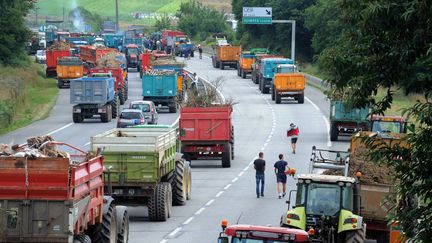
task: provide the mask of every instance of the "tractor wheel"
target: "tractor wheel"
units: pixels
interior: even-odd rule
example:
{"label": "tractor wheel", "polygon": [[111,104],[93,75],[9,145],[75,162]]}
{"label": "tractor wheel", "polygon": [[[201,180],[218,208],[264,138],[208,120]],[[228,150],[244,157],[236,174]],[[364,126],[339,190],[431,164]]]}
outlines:
{"label": "tractor wheel", "polygon": [[222,166],[223,168],[227,168],[231,167],[231,146],[228,142],[228,144],[225,144],[225,146],[224,151],[222,155]]}
{"label": "tractor wheel", "polygon": [[365,232],[361,229],[357,230],[354,230],[346,232],[345,243],[364,243],[365,239]]}
{"label": "tractor wheel", "polygon": [[180,159],[182,160],[176,161],[175,169],[170,180],[172,189],[173,201],[173,205],[183,205],[186,203],[187,197],[187,177],[185,173],[186,171],[185,164],[184,160]]}
{"label": "tractor wheel", "polygon": [[82,234],[80,235],[79,235],[75,237],[74,236],[73,243],[90,243],[92,242],[90,237],[88,235]]}
{"label": "tractor wheel", "polygon": [[120,100],[118,95],[116,95],[114,99],[111,103],[112,117],[112,118],[116,118],[119,114],[119,108],[120,108],[119,106]]}
{"label": "tractor wheel", "polygon": [[279,93],[275,91],[275,102],[276,104],[280,104],[281,102],[281,98],[282,98],[280,93]]}
{"label": "tractor wheel", "polygon": [[273,88],[271,90],[271,98],[274,102],[275,98],[275,88],[273,85]]}
{"label": "tractor wheel", "polygon": [[73,122],[75,123],[79,123],[83,122],[83,117],[81,113],[73,113]]}
{"label": "tractor wheel", "polygon": [[125,83],[124,88],[124,93],[125,101],[129,100],[128,99],[128,87],[127,83]]}
{"label": "tractor wheel", "polygon": [[304,102],[304,93],[301,94],[297,96],[298,98],[298,102],[299,104],[303,104]]}
{"label": "tractor wheel", "polygon": [[127,211],[127,207],[123,206],[116,206],[116,210],[117,230],[117,243],[126,243],[128,242],[129,234],[129,216]]}
{"label": "tractor wheel", "polygon": [[149,200],[148,205],[148,209],[149,219],[152,221],[166,221],[169,217],[171,213],[172,197],[172,192],[171,185],[167,182],[163,182],[156,185],[154,193]]}
{"label": "tractor wheel", "polygon": [[338,132],[337,123],[335,122],[331,122],[330,129],[330,140],[333,141],[337,141],[338,139]]}
{"label": "tractor wheel", "polygon": [[116,212],[115,208],[113,204],[110,204],[108,209],[106,213],[104,214],[102,219],[102,223],[100,223],[96,224],[92,230],[92,233],[91,242],[106,243],[116,243],[117,241],[117,231]]}
{"label": "tractor wheel", "polygon": [[120,105],[124,105],[125,101],[125,95],[123,89],[119,89],[118,92],[119,99]]}

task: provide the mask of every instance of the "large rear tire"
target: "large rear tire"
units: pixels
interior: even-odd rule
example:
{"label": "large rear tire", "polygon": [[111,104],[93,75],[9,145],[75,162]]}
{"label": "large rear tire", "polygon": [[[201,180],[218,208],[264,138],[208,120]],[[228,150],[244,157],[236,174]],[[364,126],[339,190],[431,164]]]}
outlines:
{"label": "large rear tire", "polygon": [[117,230],[117,243],[126,243],[128,242],[129,234],[129,217],[126,206],[116,206],[116,210]]}
{"label": "large rear tire", "polygon": [[120,105],[119,107],[120,100],[118,95],[116,95],[114,99],[111,103],[112,118],[116,118],[119,114],[120,110],[119,112]]}
{"label": "large rear tire", "polygon": [[90,237],[88,235],[82,234],[81,235],[75,236],[73,240],[73,243],[90,243],[92,242]]}
{"label": "large rear tire", "polygon": [[298,96],[298,102],[299,104],[303,104],[304,102],[304,93],[300,94]]}
{"label": "large rear tire", "polygon": [[331,122],[330,129],[330,140],[333,141],[337,141],[338,139],[338,130],[337,123],[335,122]]}
{"label": "large rear tire", "polygon": [[176,206],[185,204],[187,199],[187,177],[186,172],[185,163],[183,159],[176,161],[175,169],[173,173],[171,180],[170,178],[172,189],[173,201],[173,205],[177,205]]}
{"label": "large rear tire", "polygon": [[281,98],[282,98],[280,93],[279,93],[275,91],[275,102],[276,104],[280,104],[281,102]]}
{"label": "large rear tire", "polygon": [[275,98],[275,88],[273,85],[273,88],[271,90],[271,98],[274,102]]}
{"label": "large rear tire", "polygon": [[365,232],[361,229],[357,230],[354,230],[346,232],[345,243],[364,243],[365,239]]}
{"label": "large rear tire", "polygon": [[102,223],[96,224],[93,229],[92,232],[92,242],[101,243],[116,243],[117,241],[117,231],[116,212],[115,208],[113,204],[110,204],[108,209],[106,213],[104,214],[102,219]]}
{"label": "large rear tire", "polygon": [[222,155],[222,166],[223,168],[227,168],[231,167],[231,146],[228,142],[228,144],[225,144],[225,146],[224,151]]}
{"label": "large rear tire", "polygon": [[125,95],[123,89],[119,89],[118,92],[119,99],[120,105],[124,105],[125,101]]}
{"label": "large rear tire", "polygon": [[167,182],[163,182],[158,184],[155,188],[154,193],[149,200],[148,205],[148,209],[149,219],[152,221],[166,221],[169,217],[171,213],[172,199],[172,191],[171,184]]}

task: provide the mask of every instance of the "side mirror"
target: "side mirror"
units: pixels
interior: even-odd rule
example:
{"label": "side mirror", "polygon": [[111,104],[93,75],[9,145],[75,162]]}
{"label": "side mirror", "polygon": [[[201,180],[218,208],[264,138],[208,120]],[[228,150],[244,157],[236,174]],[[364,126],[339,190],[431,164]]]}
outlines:
{"label": "side mirror", "polygon": [[220,236],[218,239],[218,243],[229,243],[229,238],[226,236]]}
{"label": "side mirror", "polygon": [[185,129],[180,129],[180,137],[184,137],[186,134],[186,133]]}

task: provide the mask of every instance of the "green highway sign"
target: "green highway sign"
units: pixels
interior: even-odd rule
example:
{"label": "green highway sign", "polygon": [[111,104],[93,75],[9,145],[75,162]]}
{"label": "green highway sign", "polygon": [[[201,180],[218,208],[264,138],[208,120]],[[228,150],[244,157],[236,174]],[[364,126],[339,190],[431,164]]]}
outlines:
{"label": "green highway sign", "polygon": [[242,23],[245,24],[272,24],[272,18],[270,17],[243,17],[242,19]]}

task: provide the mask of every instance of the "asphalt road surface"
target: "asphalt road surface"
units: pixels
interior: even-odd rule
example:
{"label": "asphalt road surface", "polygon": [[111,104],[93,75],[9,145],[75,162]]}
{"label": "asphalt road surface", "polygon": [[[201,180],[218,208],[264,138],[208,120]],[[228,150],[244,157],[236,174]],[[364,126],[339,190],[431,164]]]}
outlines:
{"label": "asphalt road surface", "polygon": [[[279,153],[283,153],[290,166],[296,168],[298,173],[308,173],[311,149],[314,144],[317,148],[347,149],[348,145],[346,141],[330,143],[328,134],[329,126],[328,118],[329,110],[329,103],[320,91],[308,86],[306,90],[306,100],[303,105],[292,102],[274,103],[269,94],[261,95],[257,87],[249,78],[243,79],[237,76],[236,70],[221,70],[213,68],[209,57],[205,55],[201,61],[196,57],[187,61],[187,68],[210,82],[222,76],[224,81],[220,89],[225,99],[232,98],[237,103],[234,107],[233,122],[235,129],[235,158],[230,168],[221,168],[220,161],[197,160],[192,162],[192,199],[184,206],[173,207],[172,217],[166,222],[149,222],[146,207],[129,208],[131,218],[129,242],[147,242],[151,243],[166,242],[186,243],[193,242],[216,242],[220,229],[220,221],[225,218],[232,224],[237,223],[279,226],[281,214],[287,209],[286,202],[287,198],[278,199],[276,189],[276,179],[272,168]],[[26,137],[45,134],[51,134],[56,140],[67,142],[84,149],[88,149],[89,137],[115,127],[115,119],[110,123],[101,123],[97,120],[78,124],[72,124],[72,107],[69,103],[69,89],[63,89],[60,93],[57,103],[48,118],[0,137],[0,143],[23,143]],[[255,174],[252,163],[259,151],[264,151],[264,156],[267,163],[265,179],[265,197],[257,199],[255,193]],[[299,125],[300,133],[296,155],[291,153],[290,142],[286,135],[286,131],[291,121]],[[137,73],[129,73],[130,100],[141,99],[141,84]],[[159,124],[171,124],[176,121],[178,114],[161,113],[159,119]],[[287,185],[289,190],[295,189],[295,180],[289,176]]]}

